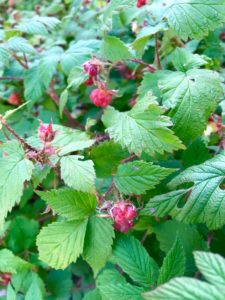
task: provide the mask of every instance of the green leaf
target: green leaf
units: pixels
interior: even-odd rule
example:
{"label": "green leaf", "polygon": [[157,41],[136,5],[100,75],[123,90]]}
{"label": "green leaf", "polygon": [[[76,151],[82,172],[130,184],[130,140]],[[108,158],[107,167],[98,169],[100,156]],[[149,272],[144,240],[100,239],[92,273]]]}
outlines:
{"label": "green leaf", "polygon": [[119,283],[115,285],[109,283],[108,285],[104,286],[102,286],[99,288],[104,300],[125,300],[129,299],[136,300],[143,300],[143,298],[141,295],[141,294],[143,291],[144,290],[140,288],[135,286],[128,283],[124,284]]}
{"label": "green leaf", "polygon": [[[225,223],[223,215],[225,207],[225,192],[220,187],[225,177],[225,153],[222,153],[198,166],[194,166],[187,169],[171,181],[169,185],[173,189],[184,183],[194,182],[194,184],[190,190],[186,190],[186,200],[184,204],[180,209],[178,206],[178,200],[174,206],[166,209],[166,214],[169,214],[180,221],[188,223],[206,223],[209,228],[214,229],[222,227]],[[170,201],[164,201],[164,206],[170,205]],[[168,194],[160,196],[165,198]]]}
{"label": "green leaf", "polygon": [[40,99],[43,93],[44,89],[44,85],[39,71],[37,67],[33,67],[28,70],[26,70],[24,81],[24,89],[25,87],[24,95],[26,100],[29,101],[36,101]]}
{"label": "green leaf", "polygon": [[15,273],[24,271],[32,268],[32,265],[19,257],[15,256],[11,251],[7,249],[2,249],[4,250],[0,250],[0,270],[3,274],[5,272],[14,274]]}
{"label": "green leaf", "polygon": [[8,212],[12,209],[15,204],[19,203],[23,192],[24,186],[24,182],[30,180],[32,174],[33,164],[32,162],[25,158],[25,153],[20,144],[16,141],[12,141],[7,143],[7,156],[0,157],[0,204],[1,208],[0,215],[0,226],[2,226],[5,218]]}
{"label": "green leaf", "polygon": [[48,286],[48,289],[51,293],[53,297],[62,299],[70,296],[70,291],[71,291],[73,287],[73,282],[70,269],[65,269],[67,270],[52,270],[49,272],[48,273],[46,281],[46,285]]}
{"label": "green leaf", "polygon": [[43,35],[47,35],[56,28],[56,27],[60,22],[57,18],[53,17],[45,17],[35,16],[34,18],[24,19],[20,24],[16,26],[16,29],[20,30],[22,32],[32,34]]}
{"label": "green leaf", "polygon": [[163,110],[156,104],[151,104],[148,109],[142,112],[135,110],[136,106],[129,112],[120,112],[111,107],[106,109],[102,118],[103,123],[107,127],[107,131],[112,139],[120,144],[124,148],[126,147],[129,151],[134,153],[139,156],[144,152],[150,155],[154,155],[156,153],[172,152],[174,150],[182,149],[183,147],[180,141],[167,126],[171,126],[172,124],[169,118],[161,115]]}
{"label": "green leaf", "polygon": [[29,219],[23,216],[16,216],[11,222],[9,227],[9,231],[6,237],[6,239],[7,247],[15,253],[20,253],[33,247],[35,244],[36,237],[39,231],[39,225],[37,221],[35,220]]}
{"label": "green leaf", "polygon": [[26,39],[19,37],[12,37],[7,41],[6,45],[9,50],[15,52],[21,52],[25,54],[35,54],[36,52],[36,50],[30,45]]}
{"label": "green leaf", "polygon": [[73,87],[71,88],[76,89],[83,83],[88,79],[88,74],[84,73],[84,71],[82,67],[76,66],[73,68],[72,68],[69,74],[68,79],[68,88]]}
{"label": "green leaf", "polygon": [[158,281],[158,285],[160,285],[166,282],[175,277],[184,275],[185,269],[185,253],[182,245],[179,239],[176,239],[176,240],[173,245],[169,252],[167,254],[163,261],[163,264],[160,270]]}
{"label": "green leaf", "polygon": [[208,63],[204,60],[201,56],[197,54],[193,54],[189,51],[183,48],[176,48],[176,49],[173,54],[173,58],[172,62],[175,67],[178,71],[185,72],[191,69],[197,68]]}
{"label": "green leaf", "polygon": [[104,269],[98,276],[96,282],[98,288],[101,286],[105,286],[111,283],[115,285],[119,283],[123,284],[126,283],[126,279],[125,278],[118,270],[114,268],[109,268],[111,269]]}
{"label": "green leaf", "polygon": [[30,286],[26,294],[25,299],[26,300],[41,300],[43,299],[42,294],[42,292],[38,284],[37,280],[34,280]]}
{"label": "green leaf", "polygon": [[84,296],[83,300],[102,300],[102,298],[98,289],[95,289],[89,292]]}
{"label": "green leaf", "polygon": [[182,300],[186,299],[191,300],[223,300],[224,298],[225,289],[220,289],[220,290],[216,287],[204,282],[198,281],[200,280],[189,278],[184,277],[182,278],[178,278],[174,279],[152,291],[143,294],[144,299],[149,300]]}
{"label": "green leaf", "polygon": [[225,19],[225,9],[224,0],[213,0],[215,1],[207,0],[184,0],[168,1],[162,1],[167,4],[164,5],[165,9],[164,17],[168,18],[168,23],[181,38],[185,40],[189,38],[193,38],[198,39],[202,38],[204,35],[208,35],[209,31],[212,31],[221,25],[222,25]]}
{"label": "green leaf", "polygon": [[121,9],[128,8],[128,7],[132,7],[136,4],[136,0],[111,0],[106,9],[104,14],[104,18],[103,21],[106,22],[110,17],[112,13],[112,12],[117,11]]}
{"label": "green leaf", "polygon": [[225,285],[225,261],[223,257],[219,255],[205,252],[196,251],[195,253],[194,251],[194,257],[198,268],[203,275],[207,281],[214,285],[219,287],[219,288],[223,287],[224,289]]}
{"label": "green leaf", "polygon": [[60,117],[62,118],[63,113],[63,109],[64,109],[68,100],[68,89],[65,89],[62,93],[60,97],[59,105]]}
{"label": "green leaf", "polygon": [[95,275],[96,276],[100,269],[103,268],[109,257],[111,253],[113,240],[114,236],[114,232],[111,221],[107,219],[100,218],[96,216],[92,216],[89,220],[87,227],[87,232],[85,238],[84,250],[83,255],[84,258],[89,264],[93,270]]}
{"label": "green leaf", "polygon": [[112,262],[119,265],[134,281],[143,286],[146,287],[156,283],[157,278],[158,274],[158,267],[155,261],[150,257],[145,249],[137,239],[132,236],[124,236],[117,239],[114,245],[113,249],[112,258],[111,257]]}
{"label": "green leaf", "polygon": [[87,192],[94,192],[95,190],[95,179],[96,177],[93,163],[91,160],[81,161],[78,159],[83,158],[82,156],[74,155],[69,155],[71,156],[66,156],[62,158],[60,162],[61,168],[61,176],[64,181],[68,186],[80,191]]}
{"label": "green leaf", "polygon": [[39,234],[37,239],[37,243],[39,254],[40,259],[46,263],[50,266],[56,269],[65,269],[70,263],[75,262],[83,250],[84,240],[86,229],[87,224],[87,220],[76,220],[78,221],[73,221],[55,222],[42,229]]}
{"label": "green leaf", "polygon": [[115,62],[128,59],[132,57],[132,55],[129,50],[126,46],[119,38],[112,36],[105,36],[101,47],[101,55],[104,60],[108,60],[112,62]]}
{"label": "green leaf", "polygon": [[171,169],[167,169],[147,162],[141,161],[136,161],[120,165],[117,172],[115,176],[115,183],[120,192],[126,194],[142,194],[151,189],[155,188],[156,185],[160,183],[160,181],[164,179],[173,172],[176,170]]}
{"label": "green leaf", "polygon": [[76,191],[68,188],[53,190],[46,192],[36,192],[42,199],[46,201],[48,205],[52,208],[52,210],[61,216],[65,217],[70,220],[80,220],[85,218],[92,214],[95,210],[97,203],[96,196],[91,194]]}
{"label": "green leaf", "polygon": [[9,54],[6,46],[4,45],[0,45],[0,62],[4,65],[8,65],[9,61],[10,54],[9,56]]}
{"label": "green leaf", "polygon": [[10,283],[7,287],[7,291],[6,300],[16,300],[16,293],[11,284]]}
{"label": "green leaf", "polygon": [[174,123],[174,129],[177,135],[185,141],[190,139],[194,139],[203,133],[209,116],[215,109],[223,93],[221,84],[221,80],[218,73],[208,70],[200,70],[195,69],[187,71],[187,73],[177,72],[172,72],[169,76],[165,77],[159,81],[159,86],[163,99],[163,105],[168,108],[172,109],[170,114]]}

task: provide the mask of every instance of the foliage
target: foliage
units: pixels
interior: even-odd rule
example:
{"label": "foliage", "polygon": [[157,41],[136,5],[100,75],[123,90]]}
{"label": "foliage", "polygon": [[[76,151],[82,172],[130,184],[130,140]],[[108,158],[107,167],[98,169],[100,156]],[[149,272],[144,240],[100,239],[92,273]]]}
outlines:
{"label": "foliage", "polygon": [[127,300],[160,299],[171,300],[224,300],[225,288],[225,191],[225,130],[224,119],[225,103],[224,96],[225,0],[105,0],[0,1],[0,239],[0,299],[14,300],[70,300]]}

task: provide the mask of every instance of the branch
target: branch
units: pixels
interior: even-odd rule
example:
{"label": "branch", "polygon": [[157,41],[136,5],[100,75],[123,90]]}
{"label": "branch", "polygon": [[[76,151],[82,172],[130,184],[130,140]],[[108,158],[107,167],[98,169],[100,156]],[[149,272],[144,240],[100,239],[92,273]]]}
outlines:
{"label": "branch", "polygon": [[17,81],[21,81],[25,80],[21,77],[6,76],[2,76],[4,77],[0,77],[0,81],[6,80],[7,81],[15,81],[13,80]]}
{"label": "branch", "polygon": [[25,69],[29,69],[29,67],[26,60],[26,62],[24,62],[20,59],[21,58],[16,55],[17,54],[12,54],[12,55],[21,66]]}
{"label": "branch", "polygon": [[160,60],[160,55],[159,50],[160,46],[158,38],[158,34],[156,32],[155,37],[155,53],[157,65],[157,68],[160,70],[162,70],[162,68]]}
{"label": "branch", "polygon": [[151,64],[146,63],[143,61],[139,59],[135,59],[137,58],[133,59],[130,59],[128,60],[139,64],[144,66],[148,68],[151,73],[154,73],[156,70],[156,68]]}
{"label": "branch", "polygon": [[[72,125],[81,129],[84,130],[85,126],[82,125],[72,117],[68,109],[66,108],[64,108],[63,111],[64,115],[67,117],[71,124]],[[59,103],[60,99],[58,95],[55,93],[54,88],[54,81],[52,81],[50,85],[49,95],[57,106],[59,107]]]}
{"label": "branch", "polygon": [[134,154],[132,154],[128,157],[124,159],[119,163],[123,164],[129,162],[135,159],[136,157],[137,159],[137,155],[133,153]]}

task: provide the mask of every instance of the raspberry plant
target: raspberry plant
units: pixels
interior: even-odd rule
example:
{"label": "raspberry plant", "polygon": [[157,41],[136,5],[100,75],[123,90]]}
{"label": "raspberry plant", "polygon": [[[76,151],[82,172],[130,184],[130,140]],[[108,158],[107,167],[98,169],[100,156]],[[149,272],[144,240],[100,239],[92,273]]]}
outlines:
{"label": "raspberry plant", "polygon": [[225,168],[224,42],[225,0],[94,0],[16,1],[0,1],[0,242],[0,299],[51,300],[55,299],[114,300],[225,300],[225,263],[224,258],[225,194],[224,190]]}

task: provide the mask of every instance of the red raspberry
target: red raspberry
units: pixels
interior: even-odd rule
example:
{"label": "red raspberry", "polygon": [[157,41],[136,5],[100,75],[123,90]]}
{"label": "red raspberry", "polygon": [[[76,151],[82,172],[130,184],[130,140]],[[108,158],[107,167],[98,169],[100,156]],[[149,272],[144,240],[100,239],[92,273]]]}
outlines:
{"label": "red raspberry", "polygon": [[8,103],[15,106],[19,106],[20,105],[22,101],[21,100],[21,95],[18,93],[14,92],[9,96],[8,101]]}
{"label": "red raspberry", "polygon": [[147,4],[147,0],[137,0],[137,5],[136,3],[137,8],[139,8]]}
{"label": "red raspberry", "polygon": [[0,275],[0,285],[5,286],[7,286],[11,281],[11,276],[13,276],[9,273],[4,273]]}
{"label": "red raspberry", "polygon": [[49,142],[53,141],[56,134],[56,131],[53,131],[52,123],[45,125],[41,122],[40,121],[40,125],[38,131],[40,140],[42,140],[44,142]]}
{"label": "red raspberry", "polygon": [[84,71],[85,73],[89,74],[90,77],[96,77],[102,70],[102,64],[98,59],[94,58],[92,60],[88,61],[83,65]]}
{"label": "red raspberry", "polygon": [[91,101],[98,107],[103,107],[103,108],[109,105],[112,100],[112,97],[114,93],[112,91],[101,88],[97,88],[99,89],[95,89],[91,92],[90,97]]}
{"label": "red raspberry", "polygon": [[123,200],[115,204],[114,205],[111,209],[110,211],[110,215],[114,220],[114,228],[118,231],[123,232],[127,232],[131,228],[134,226],[134,219],[137,215],[136,209],[132,203]]}
{"label": "red raspberry", "polygon": [[93,78],[91,77],[89,77],[85,82],[86,87],[87,86],[90,86],[94,84]]}

